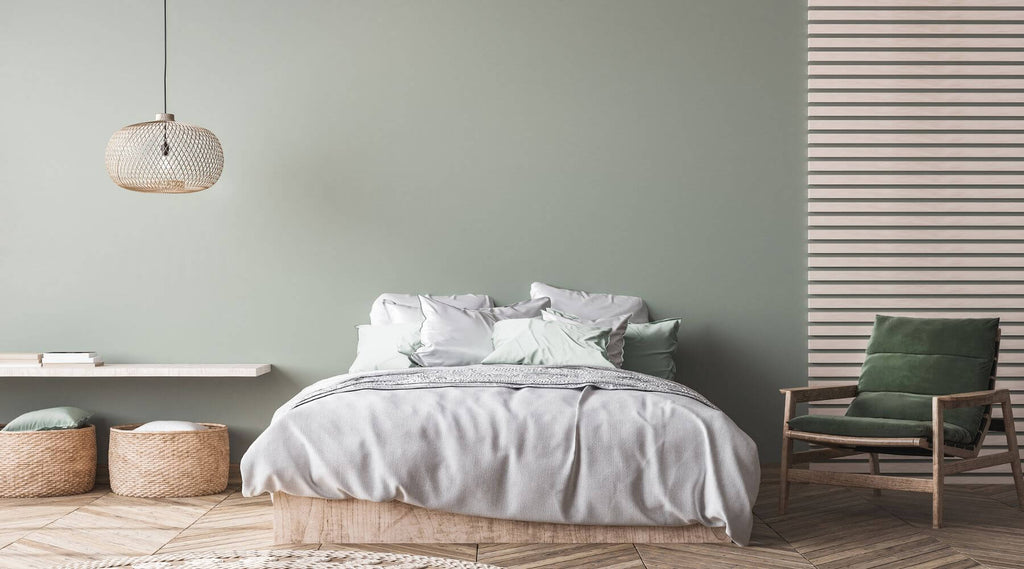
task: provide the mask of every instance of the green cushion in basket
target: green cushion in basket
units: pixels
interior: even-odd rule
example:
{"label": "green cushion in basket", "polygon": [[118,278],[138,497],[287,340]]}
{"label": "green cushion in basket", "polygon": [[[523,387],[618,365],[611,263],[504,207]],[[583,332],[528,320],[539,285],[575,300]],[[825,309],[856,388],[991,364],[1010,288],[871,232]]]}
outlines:
{"label": "green cushion in basket", "polygon": [[2,430],[9,432],[37,431],[82,428],[92,414],[77,407],[63,406],[33,411],[20,415],[5,426]]}

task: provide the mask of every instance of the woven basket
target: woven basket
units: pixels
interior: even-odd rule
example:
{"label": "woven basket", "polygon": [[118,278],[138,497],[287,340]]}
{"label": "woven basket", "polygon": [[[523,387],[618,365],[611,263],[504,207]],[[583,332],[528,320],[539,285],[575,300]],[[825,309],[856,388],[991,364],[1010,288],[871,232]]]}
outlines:
{"label": "woven basket", "polygon": [[96,470],[96,429],[92,424],[82,428],[39,431],[11,432],[0,432],[0,498],[60,496],[86,493],[94,487]]}
{"label": "woven basket", "polygon": [[114,426],[110,428],[109,460],[109,474],[111,490],[118,495],[141,497],[182,497],[215,494],[225,490],[228,482],[229,460],[228,428],[223,424],[203,423],[209,429],[198,431],[151,432],[133,432],[140,424]]}

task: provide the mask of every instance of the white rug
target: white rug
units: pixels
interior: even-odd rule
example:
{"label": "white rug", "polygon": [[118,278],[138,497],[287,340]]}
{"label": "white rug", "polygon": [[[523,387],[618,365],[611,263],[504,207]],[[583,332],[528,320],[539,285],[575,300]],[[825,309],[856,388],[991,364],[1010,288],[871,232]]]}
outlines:
{"label": "white rug", "polygon": [[165,554],[141,557],[125,557],[83,562],[61,566],[57,569],[284,569],[500,569],[491,565],[452,559],[392,553],[379,553],[359,551],[307,550],[269,550],[263,551],[191,552]]}

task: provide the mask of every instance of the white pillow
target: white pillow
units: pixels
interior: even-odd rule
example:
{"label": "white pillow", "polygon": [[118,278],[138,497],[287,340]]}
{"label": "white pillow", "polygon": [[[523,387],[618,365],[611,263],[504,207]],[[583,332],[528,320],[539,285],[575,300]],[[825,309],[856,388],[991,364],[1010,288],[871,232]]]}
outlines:
{"label": "white pillow", "polygon": [[542,320],[567,323],[605,329],[611,329],[607,344],[607,358],[616,368],[621,368],[623,364],[625,337],[629,315],[625,314],[608,318],[590,319],[581,318],[572,314],[568,314],[552,309],[547,309],[542,312]]}
{"label": "white pillow", "polygon": [[357,325],[358,342],[356,358],[349,369],[349,373],[355,373],[372,371],[410,368],[414,366],[407,354],[419,347],[420,337],[420,323],[405,323],[403,324],[371,325]]}
{"label": "white pillow", "polygon": [[[413,321],[408,319],[396,321],[392,320],[385,308],[385,301],[408,308],[414,309],[413,315],[418,319],[414,321],[421,322],[423,318],[420,309],[419,295],[413,294],[390,293],[383,293],[374,301],[370,311],[370,325],[402,323]],[[463,294],[459,295],[424,295],[456,307],[474,309],[494,307],[493,300],[488,295],[472,294]]]}
{"label": "white pillow", "polygon": [[649,322],[648,308],[642,298],[633,296],[617,295],[601,293],[591,293],[568,289],[563,289],[535,281],[531,286],[531,298],[547,297],[551,299],[551,308],[567,314],[571,314],[584,319],[594,320],[608,318],[616,316],[628,315],[630,323],[644,323]]}
{"label": "white pillow", "polygon": [[388,324],[403,324],[410,323],[419,325],[424,321],[424,316],[418,300],[415,305],[407,305],[398,303],[388,299],[384,299],[381,304]]}
{"label": "white pillow", "polygon": [[473,310],[452,306],[421,295],[420,300],[425,318],[420,331],[421,346],[410,356],[413,361],[423,366],[451,366],[479,364],[493,349],[491,338],[493,325],[499,320],[538,317],[543,309],[550,305],[550,300],[546,298],[524,301],[511,306]]}
{"label": "white pillow", "polygon": [[206,426],[196,423],[187,421],[165,420],[149,421],[133,430],[136,432],[165,432],[188,431],[194,431],[209,430]]}

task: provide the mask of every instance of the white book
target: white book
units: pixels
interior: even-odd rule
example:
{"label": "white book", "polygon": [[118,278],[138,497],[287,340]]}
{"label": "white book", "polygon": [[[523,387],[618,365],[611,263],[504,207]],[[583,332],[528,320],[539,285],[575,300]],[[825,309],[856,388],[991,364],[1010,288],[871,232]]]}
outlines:
{"label": "white book", "polygon": [[103,360],[98,356],[89,357],[81,356],[74,356],[56,357],[45,355],[42,359],[42,363],[92,363]]}
{"label": "white book", "polygon": [[43,357],[90,357],[88,358],[95,357],[99,354],[97,352],[89,351],[74,352],[72,351],[48,352],[42,353]]}
{"label": "white book", "polygon": [[45,368],[62,367],[95,367],[102,366],[105,364],[101,359],[94,362],[62,362],[56,363],[44,361],[41,365]]}

